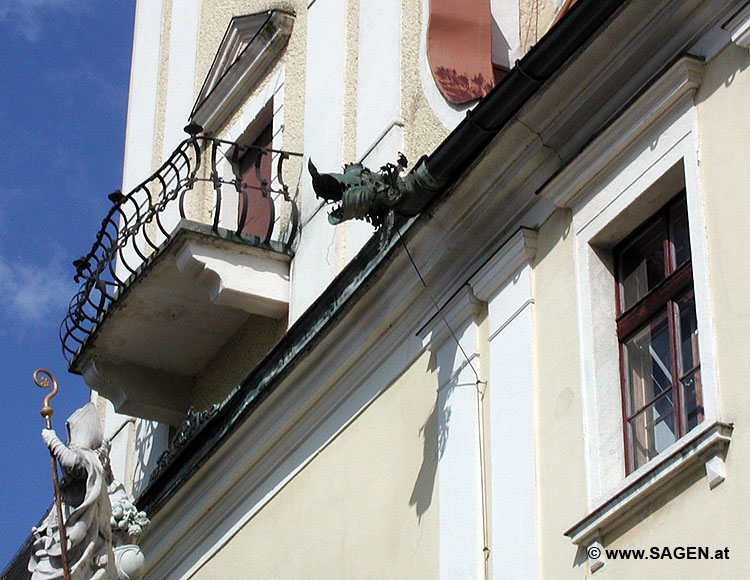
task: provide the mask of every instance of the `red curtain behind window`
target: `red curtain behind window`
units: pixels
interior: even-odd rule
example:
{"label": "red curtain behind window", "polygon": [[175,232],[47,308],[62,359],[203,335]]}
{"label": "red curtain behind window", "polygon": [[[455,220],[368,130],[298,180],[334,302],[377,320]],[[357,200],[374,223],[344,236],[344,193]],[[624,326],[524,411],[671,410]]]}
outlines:
{"label": "red curtain behind window", "polygon": [[433,76],[443,96],[452,104],[461,104],[485,96],[494,86],[494,75],[491,57],[492,27],[490,0],[430,0],[430,10],[427,37],[427,56]]}

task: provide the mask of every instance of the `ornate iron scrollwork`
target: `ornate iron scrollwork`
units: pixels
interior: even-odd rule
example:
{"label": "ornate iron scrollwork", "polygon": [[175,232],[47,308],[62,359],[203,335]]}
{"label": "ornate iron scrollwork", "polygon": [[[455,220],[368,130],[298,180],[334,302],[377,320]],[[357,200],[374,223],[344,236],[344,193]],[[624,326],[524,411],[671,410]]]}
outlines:
{"label": "ornate iron scrollwork", "polygon": [[[200,135],[202,129],[194,124],[185,128],[191,136],[182,142],[156,172],[127,194],[118,190],[108,196],[112,206],[105,217],[90,251],[73,263],[75,270],[74,280],[81,286],[69,305],[68,314],[61,324],[60,335],[64,355],[69,362],[87,339],[102,316],[152,253],[160,248],[174,235],[177,222],[187,217],[190,205],[201,207],[210,220],[212,229],[218,232],[225,187],[233,190],[237,196],[247,196],[247,189],[260,189],[272,205],[287,204],[287,212],[272,212],[287,216],[284,240],[278,242],[290,249],[298,229],[298,210],[282,177],[282,165],[285,160],[302,154],[242,144]],[[256,187],[243,183],[233,167],[228,177],[221,175],[219,164],[225,158],[229,163],[253,149],[258,160],[266,156],[276,159],[276,174]],[[271,219],[269,230],[258,243],[267,243],[271,240],[272,228],[277,227]],[[234,234],[240,235],[246,218],[243,212]],[[210,185],[204,191],[196,188],[200,182]],[[204,168],[206,158],[210,165]],[[192,191],[194,197],[187,200]]]}
{"label": "ornate iron scrollwork", "polygon": [[156,478],[160,472],[168,466],[187,444],[191,442],[200,432],[205,424],[218,412],[220,405],[216,403],[208,409],[201,411],[195,411],[193,407],[190,407],[185,418],[174,435],[167,449],[158,457],[155,468],[151,475],[152,480]]}

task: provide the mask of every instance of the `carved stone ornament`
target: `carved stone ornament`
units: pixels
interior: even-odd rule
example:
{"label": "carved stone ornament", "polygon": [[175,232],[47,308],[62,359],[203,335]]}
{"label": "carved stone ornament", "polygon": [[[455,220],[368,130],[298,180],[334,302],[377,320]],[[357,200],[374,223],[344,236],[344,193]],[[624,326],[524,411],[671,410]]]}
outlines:
{"label": "carved stone ornament", "polygon": [[[60,486],[64,524],[67,537],[67,562],[71,580],[137,580],[142,573],[144,558],[135,541],[149,521],[145,514],[136,510],[122,483],[114,479],[109,462],[110,442],[104,438],[96,407],[92,402],[73,413],[67,421],[68,443],[64,444],[51,429],[42,430],[42,438],[61,467],[63,476]],[[61,560],[60,532],[57,514],[53,508],[39,527],[32,528],[33,543],[29,566],[32,580],[55,580],[64,578]]]}

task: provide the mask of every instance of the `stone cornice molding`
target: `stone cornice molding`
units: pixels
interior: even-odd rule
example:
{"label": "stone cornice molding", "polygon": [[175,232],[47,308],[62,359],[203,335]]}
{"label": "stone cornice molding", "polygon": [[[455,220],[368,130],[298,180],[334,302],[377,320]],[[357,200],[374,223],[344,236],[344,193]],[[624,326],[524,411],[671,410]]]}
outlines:
{"label": "stone cornice molding", "polygon": [[488,261],[470,280],[470,284],[477,298],[483,301],[488,301],[501,285],[519,268],[532,262],[536,254],[537,246],[537,232],[528,228],[520,228]]}
{"label": "stone cornice molding", "polygon": [[560,171],[556,177],[540,191],[541,195],[549,199],[559,207],[570,207],[580,193],[606,165],[649,129],[655,121],[670,110],[687,101],[691,103],[702,79],[703,62],[693,57],[683,57],[652,84],[646,92],[584,150]]}
{"label": "stone cornice molding", "polygon": [[731,41],[741,47],[750,50],[750,3],[748,3],[732,18],[722,27],[730,34]]}

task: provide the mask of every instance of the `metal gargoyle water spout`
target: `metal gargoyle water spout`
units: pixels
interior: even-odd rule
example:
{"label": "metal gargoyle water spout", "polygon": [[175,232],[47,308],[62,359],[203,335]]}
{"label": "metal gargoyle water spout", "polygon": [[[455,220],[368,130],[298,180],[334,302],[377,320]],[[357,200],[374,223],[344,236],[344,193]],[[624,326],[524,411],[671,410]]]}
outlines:
{"label": "metal gargoyle water spout", "polygon": [[406,186],[401,174],[407,164],[404,154],[400,154],[396,164],[388,163],[380,168],[380,172],[374,172],[361,164],[355,163],[346,165],[343,173],[319,173],[311,159],[307,162],[316,196],[334,205],[329,214],[329,222],[334,225],[350,219],[357,219],[369,222],[381,231],[382,239],[387,239],[393,226],[396,212],[399,204],[404,198]]}

